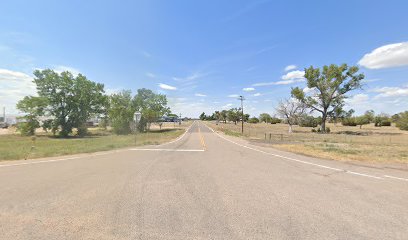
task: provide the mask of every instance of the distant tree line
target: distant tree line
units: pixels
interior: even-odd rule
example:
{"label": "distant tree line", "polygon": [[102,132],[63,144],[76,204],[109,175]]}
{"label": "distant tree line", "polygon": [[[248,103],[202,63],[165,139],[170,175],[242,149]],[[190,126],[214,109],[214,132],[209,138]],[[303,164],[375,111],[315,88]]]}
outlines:
{"label": "distant tree line", "polygon": [[142,115],[138,128],[139,132],[149,130],[152,123],[159,122],[164,115],[170,114],[170,110],[167,104],[167,99],[165,95],[155,93],[148,89],[138,89],[136,94],[133,97],[130,90],[124,90],[120,92],[109,95],[105,94],[104,85],[88,80],[82,73],[75,76],[71,73],[67,71],[59,73],[49,69],[34,71],[34,83],[36,84],[37,96],[26,96],[16,104],[16,108],[25,113],[17,127],[21,134],[26,135],[34,135],[36,128],[42,127],[46,131],[50,131],[55,135],[62,137],[67,137],[73,134],[74,128],[77,136],[85,136],[87,133],[87,121],[91,118],[96,118],[101,119],[100,126],[105,127],[110,125],[114,133],[119,134],[128,134],[136,130],[133,119],[135,112],[140,112]]}

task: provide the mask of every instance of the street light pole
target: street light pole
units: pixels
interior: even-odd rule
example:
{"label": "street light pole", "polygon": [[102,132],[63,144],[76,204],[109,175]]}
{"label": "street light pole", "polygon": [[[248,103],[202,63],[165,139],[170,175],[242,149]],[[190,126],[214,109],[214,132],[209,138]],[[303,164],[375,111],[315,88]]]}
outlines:
{"label": "street light pole", "polygon": [[246,99],[242,96],[238,96],[240,97],[238,98],[241,102],[241,112],[242,116],[241,117],[242,119],[241,130],[242,135],[244,131],[244,114],[243,105],[243,101]]}

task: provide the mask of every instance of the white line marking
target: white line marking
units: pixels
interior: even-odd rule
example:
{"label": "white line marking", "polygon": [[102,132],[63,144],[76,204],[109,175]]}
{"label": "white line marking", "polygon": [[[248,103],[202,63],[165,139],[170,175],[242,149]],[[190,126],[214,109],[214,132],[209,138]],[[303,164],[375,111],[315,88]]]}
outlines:
{"label": "white line marking", "polygon": [[38,161],[30,162],[20,163],[4,165],[0,165],[0,167],[9,167],[13,166],[28,165],[43,163],[55,162],[71,160],[81,158],[81,157],[77,156],[79,157],[74,157],[58,159],[48,160]]}
{"label": "white line marking", "polygon": [[405,181],[408,181],[408,179],[404,178],[397,177],[386,175],[384,175],[384,177],[394,179]]}
{"label": "white line marking", "polygon": [[297,162],[314,166],[331,170],[344,172],[350,174],[366,177],[378,179],[382,180],[383,178],[381,177],[365,174],[351,171],[337,168],[335,168],[323,165],[297,159],[280,155],[267,152],[254,148],[244,145],[237,143],[229,139],[228,139],[216,132],[210,127],[206,125],[207,129],[208,128],[217,135],[223,139],[227,141],[242,147],[256,151],[265,154],[270,155],[288,160]]}
{"label": "white line marking", "polygon": [[158,145],[159,146],[164,146],[169,144],[174,143],[182,139],[187,133],[194,124],[196,121],[194,121],[187,129],[183,134],[174,140],[170,142]]}
{"label": "white line marking", "polygon": [[155,148],[151,149],[131,149],[129,150],[136,151],[166,151],[170,152],[174,151],[175,152],[204,152],[204,150],[202,149],[162,149]]}
{"label": "white line marking", "polygon": [[355,175],[367,177],[371,178],[380,179],[384,179],[381,177],[374,176],[372,175],[364,174],[352,171],[346,170],[346,174],[347,173]]}

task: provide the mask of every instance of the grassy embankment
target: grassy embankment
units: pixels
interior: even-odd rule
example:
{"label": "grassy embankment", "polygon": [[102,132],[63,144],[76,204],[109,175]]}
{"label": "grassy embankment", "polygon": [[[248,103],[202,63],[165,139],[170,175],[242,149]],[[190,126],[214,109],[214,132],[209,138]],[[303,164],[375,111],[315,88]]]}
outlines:
{"label": "grassy embankment", "polygon": [[184,129],[191,123],[184,123],[180,126],[176,125],[174,129],[173,124],[168,124],[160,130],[155,127],[148,133],[137,133],[135,144],[135,135],[115,135],[108,131],[104,131],[99,129],[92,129],[89,136],[81,138],[74,137],[68,138],[58,138],[45,133],[38,133],[34,142],[32,137],[25,137],[15,134],[0,135],[0,160],[10,160],[39,158],[46,157],[66,155],[81,153],[88,153],[142,145],[154,145],[164,143],[176,138],[184,133]]}
{"label": "grassy embankment", "polygon": [[[290,134],[287,131],[289,127],[285,124],[245,124],[243,137],[254,143],[270,146],[280,149],[316,157],[337,160],[355,160],[369,162],[389,162],[408,163],[408,132],[400,130],[394,126],[388,127],[376,127],[372,124],[368,125],[364,125],[361,130],[358,126],[354,127],[343,126],[340,124],[327,124],[331,129],[331,134],[326,134],[312,133],[311,128],[294,126],[294,132]],[[215,125],[215,123],[207,122],[208,125],[217,130],[233,136],[242,136],[240,132],[241,128],[240,124],[235,125],[231,123]]]}

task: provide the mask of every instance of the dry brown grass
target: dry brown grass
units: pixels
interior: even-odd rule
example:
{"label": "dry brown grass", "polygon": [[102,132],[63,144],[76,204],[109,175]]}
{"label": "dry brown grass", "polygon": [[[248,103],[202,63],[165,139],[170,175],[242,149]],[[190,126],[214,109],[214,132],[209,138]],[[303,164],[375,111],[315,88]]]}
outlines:
{"label": "dry brown grass", "polygon": [[[244,137],[255,143],[270,145],[276,148],[311,156],[337,160],[354,160],[370,162],[389,162],[408,163],[408,132],[400,130],[394,126],[388,127],[376,127],[372,124],[363,126],[361,130],[359,127],[352,127],[329,123],[328,126],[331,130],[330,134],[311,133],[312,128],[295,126],[293,133],[289,134],[287,124],[266,124],[262,123],[256,124],[250,124],[246,123],[244,127]],[[211,127],[230,135],[241,136],[241,125],[235,125],[231,123],[217,125],[212,122],[207,122]]]}

